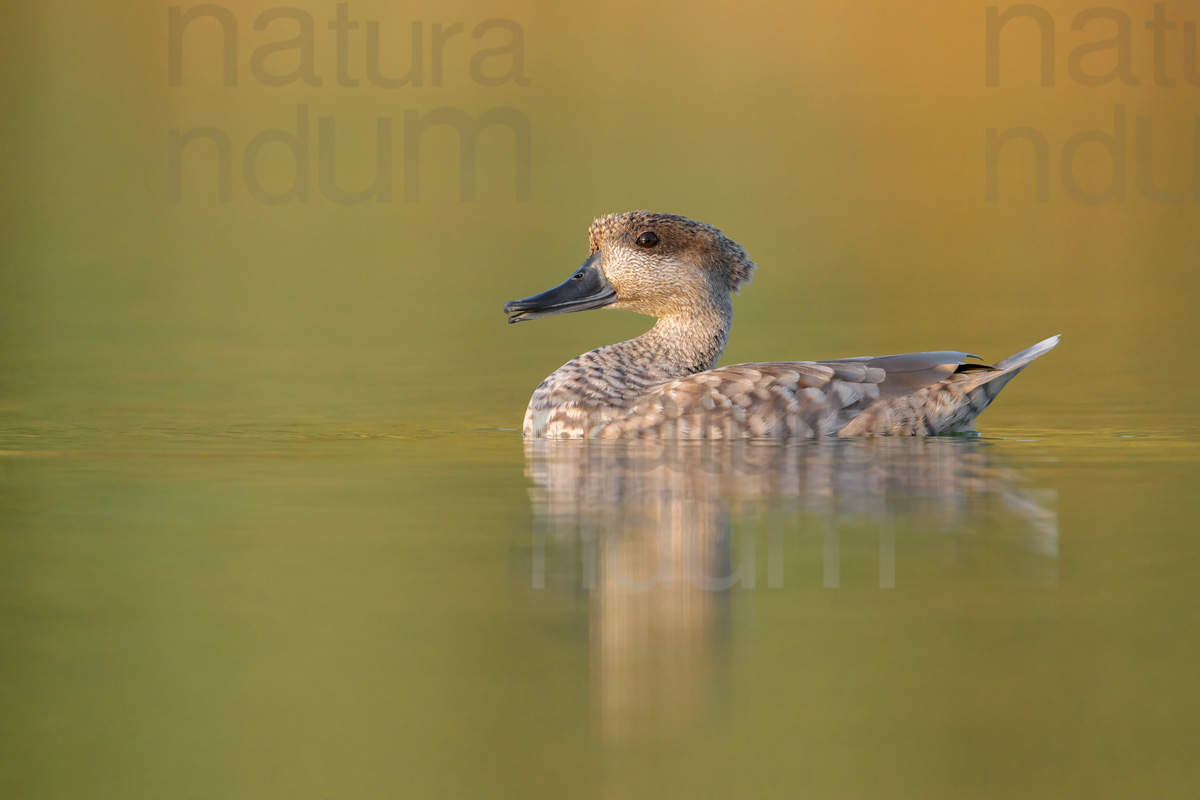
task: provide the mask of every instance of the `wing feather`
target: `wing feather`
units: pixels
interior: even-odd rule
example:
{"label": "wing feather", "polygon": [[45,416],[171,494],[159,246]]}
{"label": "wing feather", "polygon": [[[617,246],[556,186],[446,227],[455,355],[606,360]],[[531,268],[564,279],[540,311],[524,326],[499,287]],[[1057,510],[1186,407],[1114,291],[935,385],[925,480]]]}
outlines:
{"label": "wing feather", "polygon": [[669,381],[652,389],[632,408],[602,426],[597,435],[608,437],[627,437],[631,436],[705,438],[821,436],[834,434],[848,418],[880,397],[878,385],[885,377],[884,371],[865,364],[829,364],[810,362],[783,362],[728,366]]}

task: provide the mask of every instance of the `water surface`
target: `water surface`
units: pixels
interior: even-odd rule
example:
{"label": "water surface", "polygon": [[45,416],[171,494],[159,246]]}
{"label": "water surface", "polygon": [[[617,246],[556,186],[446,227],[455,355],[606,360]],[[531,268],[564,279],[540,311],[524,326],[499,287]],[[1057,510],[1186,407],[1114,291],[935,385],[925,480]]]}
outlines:
{"label": "water surface", "polygon": [[1197,732],[1195,600],[1197,439],[1193,430],[1131,435],[1011,428],[998,437],[807,443],[524,443],[513,430],[424,431],[303,424],[212,430],[67,429],[27,420],[4,427],[2,520],[4,782],[9,796],[325,797],[476,796],[713,796],[801,789],[838,796],[1176,796],[1197,777],[1189,750]]}

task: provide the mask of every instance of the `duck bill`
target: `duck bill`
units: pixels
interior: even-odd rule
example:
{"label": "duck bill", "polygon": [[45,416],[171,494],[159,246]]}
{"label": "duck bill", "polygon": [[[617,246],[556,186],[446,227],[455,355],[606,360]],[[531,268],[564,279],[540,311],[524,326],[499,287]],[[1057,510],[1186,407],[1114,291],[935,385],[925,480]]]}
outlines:
{"label": "duck bill", "polygon": [[557,287],[530,297],[505,304],[504,311],[508,316],[508,322],[512,323],[547,316],[599,308],[616,302],[617,297],[600,268],[600,257],[598,253],[591,257],[569,278]]}

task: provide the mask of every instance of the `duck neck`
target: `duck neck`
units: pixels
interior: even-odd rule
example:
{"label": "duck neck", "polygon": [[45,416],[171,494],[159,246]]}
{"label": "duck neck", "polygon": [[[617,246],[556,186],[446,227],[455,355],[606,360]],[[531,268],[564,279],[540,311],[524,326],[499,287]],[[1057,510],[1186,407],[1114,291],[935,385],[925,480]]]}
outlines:
{"label": "duck neck", "polygon": [[653,380],[668,380],[707,370],[715,366],[726,346],[732,322],[732,305],[727,298],[724,303],[716,301],[690,307],[673,314],[660,317],[651,330],[637,338],[605,348],[609,349],[627,365],[641,372]]}

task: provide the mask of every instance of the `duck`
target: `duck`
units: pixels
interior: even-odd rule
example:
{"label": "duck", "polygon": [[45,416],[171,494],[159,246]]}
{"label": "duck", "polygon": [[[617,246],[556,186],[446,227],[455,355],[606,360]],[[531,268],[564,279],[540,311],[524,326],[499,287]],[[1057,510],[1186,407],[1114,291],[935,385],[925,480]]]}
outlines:
{"label": "duck", "polygon": [[637,439],[771,439],[968,434],[975,432],[975,420],[1015,375],[1059,343],[1056,335],[991,365],[964,351],[940,351],[816,361],[749,363],[718,367],[733,321],[732,297],[750,282],[756,267],[744,248],[713,226],[681,216],[644,210],[598,217],[589,228],[589,256],[562,284],[539,294],[504,304],[508,323],[595,309],[627,310],[657,318],[653,327],[642,336],[589,351],[565,363],[537,386],[527,407],[521,431],[526,438]]}

